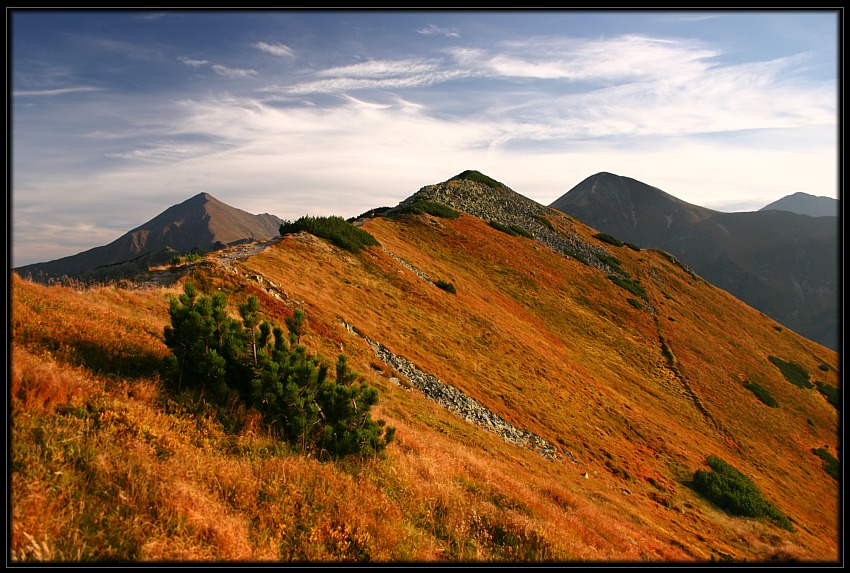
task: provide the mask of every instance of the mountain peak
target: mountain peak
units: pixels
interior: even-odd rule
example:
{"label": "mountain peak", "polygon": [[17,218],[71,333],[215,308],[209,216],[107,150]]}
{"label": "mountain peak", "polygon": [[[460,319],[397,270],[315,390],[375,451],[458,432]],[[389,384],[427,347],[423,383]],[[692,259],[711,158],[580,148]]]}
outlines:
{"label": "mountain peak", "polygon": [[[813,215],[812,195],[795,194],[770,205],[757,212],[727,213],[711,210],[684,202],[656,188],[632,179],[602,173],[589,177],[550,205],[601,232],[641,247],[666,250],[706,279],[787,326],[828,347],[836,348],[838,330],[836,322],[837,292],[837,218]],[[837,201],[823,198],[831,211],[819,215],[838,215]]]}
{"label": "mountain peak", "polygon": [[111,243],[53,261],[24,266],[17,269],[21,276],[30,276],[37,280],[47,281],[65,276],[76,277],[87,274],[104,267],[113,267],[110,273],[117,272],[123,276],[145,269],[152,264],[159,264],[172,257],[174,253],[206,252],[227,246],[246,242],[267,240],[278,235],[282,219],[266,213],[255,215],[225,204],[208,193],[202,192],[168,208],[152,219],[126,233]]}
{"label": "mountain peak", "polygon": [[821,196],[816,196],[802,192],[796,192],[769,204],[761,208],[760,211],[778,210],[783,211],[788,211],[804,215],[808,215],[813,217],[832,216],[838,216],[840,208],[840,203],[837,199]]}
{"label": "mountain peak", "polygon": [[504,187],[502,188],[507,188],[507,186],[476,170],[466,170],[448,180],[449,181],[472,181],[486,185],[495,188]]}

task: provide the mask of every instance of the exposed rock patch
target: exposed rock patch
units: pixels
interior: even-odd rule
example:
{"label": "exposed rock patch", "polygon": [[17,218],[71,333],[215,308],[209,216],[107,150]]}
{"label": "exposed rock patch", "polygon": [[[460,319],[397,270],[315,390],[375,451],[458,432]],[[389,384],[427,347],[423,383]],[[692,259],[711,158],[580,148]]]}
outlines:
{"label": "exposed rock patch", "polygon": [[543,457],[549,459],[559,459],[560,457],[555,446],[538,436],[524,429],[518,429],[502,418],[459,390],[442,382],[432,375],[419,369],[408,360],[391,352],[379,342],[373,341],[358,331],[350,324],[343,322],[346,329],[364,339],[373,349],[381,361],[393,368],[429,399],[441,405],[469,422],[500,436],[510,443],[533,450]]}
{"label": "exposed rock patch", "polygon": [[560,233],[551,229],[539,220],[540,215],[551,212],[548,208],[506,187],[496,187],[468,180],[451,180],[438,184],[425,186],[416,193],[401,203],[401,208],[417,201],[435,201],[488,221],[494,221],[508,226],[513,225],[519,227],[532,234],[536,240],[557,253],[575,258],[575,254],[583,257],[589,265],[609,274],[620,274],[619,270],[604,263],[597,258],[597,254],[608,255],[607,251],[599,246],[588,243],[576,234]]}

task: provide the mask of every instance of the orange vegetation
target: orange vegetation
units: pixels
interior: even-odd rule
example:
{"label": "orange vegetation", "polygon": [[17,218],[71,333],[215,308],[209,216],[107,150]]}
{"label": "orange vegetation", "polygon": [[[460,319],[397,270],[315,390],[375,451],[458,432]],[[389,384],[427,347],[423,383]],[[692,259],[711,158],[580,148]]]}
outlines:
{"label": "orange vegetation", "polygon": [[[838,354],[800,337],[670,261],[662,252],[605,246],[645,289],[654,312],[628,303],[629,294],[597,270],[525,238],[506,235],[470,215],[450,220],[421,215],[369,220],[363,227],[382,243],[355,256],[309,235],[292,235],[228,270],[211,263],[197,267],[192,276],[204,289],[225,289],[233,307],[251,294],[259,297],[266,316],[280,324],[298,306],[307,312],[307,348],[331,361],[342,351],[353,368],[381,393],[374,415],[397,428],[396,438],[382,458],[330,463],[297,456],[267,435],[255,414],[227,404],[241,428],[228,431],[210,407],[165,390],[157,369],[168,352],[162,340],[169,296],[180,292],[180,287],[138,289],[45,287],[12,277],[12,507],[11,546],[13,561],[43,560],[397,562],[479,561],[628,562],[790,561],[837,562],[839,558],[839,486],[811,449],[824,447],[838,457],[838,412],[819,392],[791,385],[767,358],[772,355],[801,365],[818,381],[837,387]],[[511,422],[558,446],[559,457],[552,461],[470,424],[415,391],[342,321]],[[768,499],[795,524],[792,533],[767,522],[730,516],[698,495],[688,484],[709,455],[717,455],[750,477]],[[742,383],[755,382],[767,389],[781,406],[769,409]],[[434,280],[451,281],[458,294],[443,291],[400,264],[398,258]],[[556,220],[593,243],[593,230],[563,216]]]}

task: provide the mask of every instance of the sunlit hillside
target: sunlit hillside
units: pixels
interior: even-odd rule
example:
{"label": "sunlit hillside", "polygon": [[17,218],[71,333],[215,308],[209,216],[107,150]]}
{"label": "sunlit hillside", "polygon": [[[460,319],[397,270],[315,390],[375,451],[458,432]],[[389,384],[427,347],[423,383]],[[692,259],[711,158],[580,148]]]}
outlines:
{"label": "sunlit hillside", "polygon": [[[574,235],[606,252],[638,291],[630,291],[599,268],[556,252],[530,237],[505,233],[477,216],[446,218],[423,213],[369,218],[357,223],[380,243],[354,254],[308,233],[290,234],[244,261],[211,254],[175,284],[162,286],[43,286],[13,276],[11,285],[10,480],[12,561],[119,561],[632,562],[839,562],[840,486],[823,455],[839,457],[838,367],[839,355],[790,331],[702,279],[663,252],[613,245],[579,222],[549,209],[544,215],[556,232]],[[288,444],[272,438],[258,416],[237,403],[215,404],[166,382],[164,375],[169,298],[180,294],[187,279],[207,293],[226,292],[232,312],[250,296],[258,296],[264,317],[281,325],[297,308],[306,311],[305,347],[333,363],[341,352],[381,397],[372,414],[397,430],[383,454],[365,459],[319,460],[290,451]],[[728,513],[696,491],[694,477],[714,455],[747,476],[793,527]],[[385,357],[390,354],[459,391],[510,426],[555,449],[508,440],[431,399]],[[776,364],[795,364],[811,378],[808,386],[794,384]]]}

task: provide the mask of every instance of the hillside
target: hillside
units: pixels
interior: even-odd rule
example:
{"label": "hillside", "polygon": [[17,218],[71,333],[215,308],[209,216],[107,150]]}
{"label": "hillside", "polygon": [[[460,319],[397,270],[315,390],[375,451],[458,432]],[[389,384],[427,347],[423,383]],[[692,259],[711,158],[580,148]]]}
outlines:
{"label": "hillside", "polygon": [[605,172],[587,178],[550,205],[606,234],[642,247],[659,249],[671,253],[707,280],[798,333],[830,348],[837,349],[839,338],[839,235],[838,218],[815,218],[784,210],[766,209],[754,212],[723,213],[686,203],[659,189],[633,179]]}
{"label": "hillside", "polygon": [[40,282],[47,282],[64,277],[105,281],[132,277],[152,266],[167,262],[175,256],[190,253],[203,253],[226,246],[247,242],[267,240],[278,235],[278,229],[282,221],[274,215],[266,214],[255,215],[225,204],[207,193],[200,194],[171,207],[149,221],[126,233],[111,243],[52,261],[23,266],[15,269],[22,277],[30,277]]}
{"label": "hillside", "polygon": [[821,196],[815,196],[802,192],[799,192],[786,196],[763,207],[759,210],[783,210],[814,217],[832,216],[837,217],[840,213],[840,202],[832,198]]}
{"label": "hillside", "polygon": [[[379,242],[354,254],[306,232],[290,234],[244,259],[228,256],[235,248],[209,254],[176,284],[133,288],[45,286],[12,276],[11,469],[11,548],[13,561],[155,561],[693,563],[839,563],[839,484],[820,455],[838,456],[837,353],[796,334],[704,280],[667,253],[601,241],[595,229],[511,191],[467,176],[425,187],[396,208],[355,223]],[[187,279],[205,291],[226,293],[232,312],[250,296],[258,296],[263,316],[281,325],[298,308],[308,317],[303,343],[314,354],[334,358],[341,352],[381,397],[373,414],[397,430],[383,456],[365,460],[319,461],[273,439],[255,415],[234,403],[218,406],[167,382],[161,374],[168,350],[163,341],[170,299]],[[793,525],[789,530],[768,520],[734,516],[704,498],[694,486],[695,472],[708,470],[708,456],[716,456],[740,470]],[[809,386],[790,381],[776,364],[795,364],[812,378]],[[457,218],[434,204],[461,210]]]}

